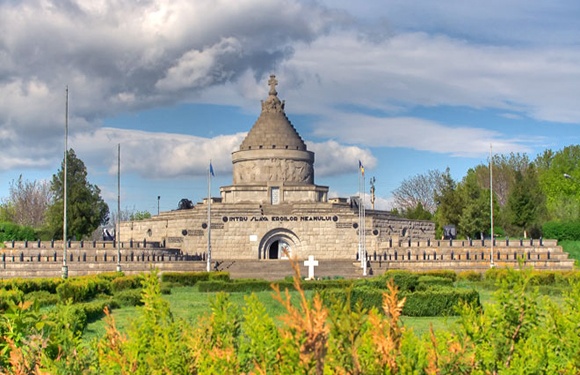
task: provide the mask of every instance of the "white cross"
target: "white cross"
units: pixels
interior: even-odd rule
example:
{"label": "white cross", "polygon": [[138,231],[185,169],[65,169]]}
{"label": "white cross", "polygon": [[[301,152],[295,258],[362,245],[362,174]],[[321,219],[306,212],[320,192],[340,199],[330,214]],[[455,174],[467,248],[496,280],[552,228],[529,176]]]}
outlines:
{"label": "white cross", "polygon": [[318,261],[316,261],[314,260],[314,256],[310,255],[308,258],[308,260],[304,262],[304,265],[308,267],[308,278],[309,280],[313,280],[314,278],[314,267],[319,265]]}

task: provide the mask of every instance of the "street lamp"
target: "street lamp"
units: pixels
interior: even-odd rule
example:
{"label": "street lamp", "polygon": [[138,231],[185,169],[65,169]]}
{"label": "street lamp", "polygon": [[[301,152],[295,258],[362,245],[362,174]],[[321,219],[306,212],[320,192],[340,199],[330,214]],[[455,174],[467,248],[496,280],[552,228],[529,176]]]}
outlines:
{"label": "street lamp", "polygon": [[160,196],[157,197],[158,201],[158,216],[160,213],[160,208],[159,210],[160,204]]}

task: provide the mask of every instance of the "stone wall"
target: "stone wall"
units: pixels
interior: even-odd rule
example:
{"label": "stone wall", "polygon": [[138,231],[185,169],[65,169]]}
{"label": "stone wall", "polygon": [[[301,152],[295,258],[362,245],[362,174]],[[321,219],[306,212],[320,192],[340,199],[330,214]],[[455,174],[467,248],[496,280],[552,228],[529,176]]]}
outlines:
{"label": "stone wall", "polygon": [[[358,210],[346,204],[313,203],[270,205],[248,204],[244,205],[216,203],[212,205],[212,229],[211,234],[212,254],[217,259],[268,259],[267,249],[270,244],[278,239],[285,241],[290,245],[292,253],[302,259],[314,254],[318,259],[352,259],[358,253],[359,235],[359,225]],[[207,249],[208,226],[206,205],[198,204],[193,209],[168,213],[142,221],[121,223],[121,241],[140,240],[157,241],[171,247],[179,248],[185,253],[196,253]],[[380,251],[392,245],[393,241],[408,239],[425,241],[434,238],[434,226],[432,222],[401,219],[379,211],[368,211],[366,218],[366,241],[368,252]]]}

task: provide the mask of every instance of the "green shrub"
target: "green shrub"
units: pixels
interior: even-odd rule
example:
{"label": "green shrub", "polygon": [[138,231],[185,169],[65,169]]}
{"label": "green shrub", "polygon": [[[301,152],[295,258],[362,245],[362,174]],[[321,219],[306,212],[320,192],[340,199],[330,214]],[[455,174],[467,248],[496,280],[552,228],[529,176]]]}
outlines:
{"label": "green shrub", "polygon": [[221,271],[219,272],[210,272],[209,275],[209,280],[214,280],[231,281],[230,275],[229,272],[225,272]]}
{"label": "green shrub", "polygon": [[454,282],[457,280],[457,274],[455,271],[447,270],[432,270],[428,271],[425,271],[417,273],[422,276],[431,276],[443,278],[446,278]]}
{"label": "green shrub", "polygon": [[[472,289],[465,289],[443,288],[433,290],[409,292],[403,292],[399,294],[399,298],[407,297],[403,310],[403,315],[410,316],[432,316],[457,315],[456,308],[461,302],[466,302],[477,306],[480,304],[478,292]],[[382,312],[383,296],[384,290],[378,290],[367,287],[357,287],[352,289],[351,294],[351,304],[353,309],[356,303],[360,303],[363,308],[370,309],[374,307]],[[336,300],[345,302],[347,289],[330,289],[320,293],[325,302]]]}
{"label": "green shrub", "polygon": [[[254,280],[248,279],[246,280],[236,280],[235,282],[215,281],[202,281],[198,282],[198,287],[200,292],[216,292],[220,291],[229,292],[248,292],[246,293],[271,290],[272,282],[264,280]],[[290,289],[294,285],[290,282],[282,281],[280,282],[275,282],[280,285],[282,290],[285,287]]]}
{"label": "green shrub", "polygon": [[184,273],[176,272],[166,272],[161,275],[161,282],[170,282],[178,284],[185,286],[193,286],[201,281],[208,281],[210,273],[208,272],[182,272]]}
{"label": "green shrub", "polygon": [[24,300],[33,302],[35,301],[41,306],[56,305],[58,302],[58,295],[49,293],[48,291],[42,290],[40,291],[35,291],[25,294],[23,298]]}
{"label": "green shrub", "polygon": [[575,241],[580,240],[580,221],[549,221],[543,224],[542,230],[544,238],[556,239],[560,241],[567,240],[571,240]]}
{"label": "green shrub", "polygon": [[411,293],[407,292],[401,293],[401,298],[406,296],[406,301],[403,310],[403,315],[412,316],[440,316],[457,315],[456,307],[462,303],[468,303],[472,305],[479,306],[480,304],[478,291],[471,289],[441,288],[441,289],[418,291]]}
{"label": "green shrub", "polygon": [[457,276],[458,280],[464,280],[473,282],[477,282],[482,280],[482,274],[478,272],[474,271],[462,271],[464,272],[460,272]]}
{"label": "green shrub", "polygon": [[115,278],[111,282],[111,287],[112,291],[116,292],[128,289],[132,289],[141,288],[141,284],[143,279],[143,275],[131,275],[129,276],[123,276]]}
{"label": "green shrub", "polygon": [[23,292],[17,289],[8,290],[4,290],[0,289],[0,309],[1,311],[5,311],[9,305],[9,301],[11,301],[15,303],[18,303],[22,301],[23,296]]}
{"label": "green shrub", "polygon": [[425,275],[419,277],[417,286],[415,290],[425,290],[443,287],[453,287],[453,280],[445,277],[431,276]]}
{"label": "green shrub", "polygon": [[[272,290],[272,285],[278,285],[281,290],[287,289],[294,290],[294,284],[292,281],[282,280],[271,282],[271,281],[256,279],[238,279],[231,282],[219,281],[200,281],[198,284],[198,288],[200,292],[215,292],[220,291],[232,293],[235,292],[244,292],[248,293],[255,292]],[[314,280],[310,281],[304,281],[301,283],[303,290],[322,290],[332,288],[339,288],[344,287],[350,284],[350,281],[340,280]]]}
{"label": "green shrub", "polygon": [[172,293],[171,292],[172,288],[180,284],[177,284],[169,282],[163,282],[161,283],[160,284],[160,293],[164,295],[168,295]]}
{"label": "green shrub", "polygon": [[533,285],[553,285],[556,283],[556,279],[555,272],[551,271],[534,271],[531,275],[530,280],[530,284]]}
{"label": "green shrub", "polygon": [[508,273],[507,269],[501,268],[490,268],[485,272],[484,276],[484,280],[494,282],[502,278],[505,278],[508,274]]}
{"label": "green shrub", "polygon": [[419,274],[401,270],[389,270],[378,279],[382,279],[383,289],[386,288],[386,281],[392,279],[395,285],[398,287],[399,291],[414,291],[418,283]]}
{"label": "green shrub", "polygon": [[27,279],[15,278],[13,279],[9,279],[1,280],[0,284],[0,288],[8,290],[13,289],[18,289],[22,291],[26,294],[35,291],[46,291],[52,294],[56,293],[57,287],[65,281],[60,278],[45,278]]}
{"label": "green shrub", "polygon": [[98,278],[106,280],[111,281],[117,278],[125,276],[123,272],[105,272],[94,275],[82,276],[78,278],[88,277],[92,277],[96,276]]}
{"label": "green shrub", "polygon": [[32,241],[36,239],[35,232],[33,228],[19,225],[14,223],[8,222],[2,222],[0,225],[0,242],[9,241],[22,241],[27,240]]}
{"label": "green shrub", "polygon": [[110,294],[111,288],[111,282],[106,279],[92,276],[94,277],[87,277],[71,279],[68,280],[57,287],[57,292],[60,301],[67,301],[71,299],[75,302],[82,302],[90,300],[100,293],[105,294]]}
{"label": "green shrub", "polygon": [[120,304],[114,299],[110,299],[108,300],[99,300],[78,304],[82,308],[86,315],[88,321],[94,321],[99,319],[104,316],[104,310],[106,306],[110,310],[120,307]]}
{"label": "green shrub", "polygon": [[119,305],[124,306],[135,306],[142,305],[142,291],[135,289],[127,289],[121,291],[114,294],[114,299]]}

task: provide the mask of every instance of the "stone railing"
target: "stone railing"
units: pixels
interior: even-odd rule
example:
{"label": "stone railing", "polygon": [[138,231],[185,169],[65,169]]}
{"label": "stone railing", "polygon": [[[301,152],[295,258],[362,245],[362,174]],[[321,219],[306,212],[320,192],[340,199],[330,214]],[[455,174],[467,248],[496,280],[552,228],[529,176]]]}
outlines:
{"label": "stone railing", "polygon": [[[4,241],[4,247],[10,249],[25,249],[36,248],[41,249],[58,248],[62,248],[63,240],[56,240],[46,241],[37,240],[33,241]],[[116,241],[73,241],[69,240],[67,243],[67,248],[76,249],[116,249],[117,245]],[[141,241],[136,241],[132,240],[120,243],[120,248],[165,248],[165,242],[149,241],[145,239]]]}
{"label": "stone railing", "polygon": [[[427,248],[432,248],[437,247],[441,248],[452,247],[464,248],[469,247],[491,247],[492,241],[491,239],[481,240],[469,239],[471,240],[414,240],[410,239],[398,240],[391,240],[381,243],[381,247],[390,248],[408,248],[412,247]],[[512,248],[525,247],[550,247],[557,246],[557,240],[545,239],[540,238],[538,239],[523,239],[493,240],[493,246],[503,248],[508,247]]]}
{"label": "stone railing", "polygon": [[[122,263],[157,262],[182,262],[186,261],[195,262],[205,262],[206,258],[206,253],[192,254],[165,253],[157,254],[153,252],[123,250],[120,258]],[[60,249],[49,254],[46,251],[33,254],[29,251],[26,252],[22,251],[9,251],[9,253],[3,251],[0,255],[0,264],[6,265],[8,263],[63,263],[63,253]],[[88,252],[81,250],[71,250],[67,255],[67,261],[73,263],[95,263],[104,262],[117,263],[117,251],[112,251]]]}

